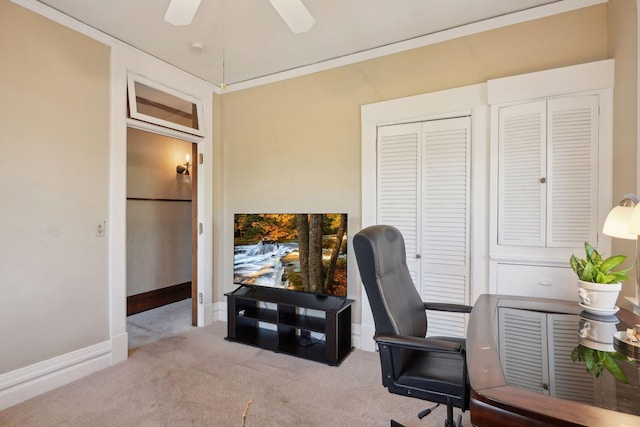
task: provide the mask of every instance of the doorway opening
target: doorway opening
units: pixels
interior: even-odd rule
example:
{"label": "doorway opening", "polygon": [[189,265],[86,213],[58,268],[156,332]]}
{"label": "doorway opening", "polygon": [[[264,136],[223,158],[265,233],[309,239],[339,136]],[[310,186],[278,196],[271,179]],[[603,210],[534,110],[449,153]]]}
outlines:
{"label": "doorway opening", "polygon": [[196,144],[170,136],[129,127],[127,133],[126,245],[127,328],[130,348],[154,341],[164,336],[184,331],[197,323],[197,284],[196,222],[197,216],[197,162],[193,161],[197,154]]}

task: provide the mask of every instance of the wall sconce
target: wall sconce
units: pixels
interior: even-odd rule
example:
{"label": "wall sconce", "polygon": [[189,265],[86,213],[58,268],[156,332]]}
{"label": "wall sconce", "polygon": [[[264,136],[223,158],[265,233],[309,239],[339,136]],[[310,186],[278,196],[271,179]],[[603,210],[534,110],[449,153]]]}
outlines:
{"label": "wall sconce", "polygon": [[188,176],[190,175],[189,171],[190,163],[190,156],[191,155],[187,154],[185,164],[180,164],[176,166],[176,170],[177,174],[185,175]]}
{"label": "wall sconce", "polygon": [[606,219],[603,228],[603,233],[609,236],[636,241],[636,250],[634,267],[635,273],[635,301],[626,299],[634,305],[634,312],[640,315],[640,275],[638,271],[639,250],[638,239],[638,235],[640,235],[640,206],[638,196],[631,194],[625,194],[625,198],[616,206],[611,210]]}

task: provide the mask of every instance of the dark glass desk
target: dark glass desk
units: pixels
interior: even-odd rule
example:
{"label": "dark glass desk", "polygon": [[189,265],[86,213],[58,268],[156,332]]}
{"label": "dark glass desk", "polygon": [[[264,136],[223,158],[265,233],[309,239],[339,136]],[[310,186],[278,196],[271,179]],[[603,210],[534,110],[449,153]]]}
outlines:
{"label": "dark glass desk", "polygon": [[584,362],[571,362],[571,351],[580,344],[597,350],[614,351],[612,334],[640,323],[640,317],[623,308],[614,316],[594,316],[583,312],[576,302],[558,300],[497,295],[482,295],[476,302],[470,316],[467,338],[467,358],[470,383],[472,391],[470,404],[471,420],[474,426],[548,426],[552,425],[575,426],[640,426],[640,366],[636,363],[618,362],[628,379],[628,384],[622,383],[606,371],[598,378],[585,372]]}

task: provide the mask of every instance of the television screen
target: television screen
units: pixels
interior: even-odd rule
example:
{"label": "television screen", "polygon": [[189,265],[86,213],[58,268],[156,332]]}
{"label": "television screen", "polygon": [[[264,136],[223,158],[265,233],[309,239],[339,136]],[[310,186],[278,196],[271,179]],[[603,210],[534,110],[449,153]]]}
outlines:
{"label": "television screen", "polygon": [[347,297],[347,214],[305,214],[234,214],[234,283],[240,285],[263,286],[328,295]]}

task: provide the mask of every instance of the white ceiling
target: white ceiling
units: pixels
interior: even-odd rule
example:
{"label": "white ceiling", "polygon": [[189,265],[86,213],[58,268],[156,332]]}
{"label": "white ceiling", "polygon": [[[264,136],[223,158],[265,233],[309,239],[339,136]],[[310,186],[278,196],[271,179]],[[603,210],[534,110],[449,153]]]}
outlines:
{"label": "white ceiling", "polygon": [[[203,0],[191,25],[179,27],[166,23],[163,18],[170,0],[38,0],[57,10],[216,85],[245,82],[359,53],[436,33],[449,29],[554,3],[575,3],[581,0],[302,0],[317,22],[309,32],[294,35],[267,0]],[[191,47],[195,42],[203,46],[200,51]]]}

